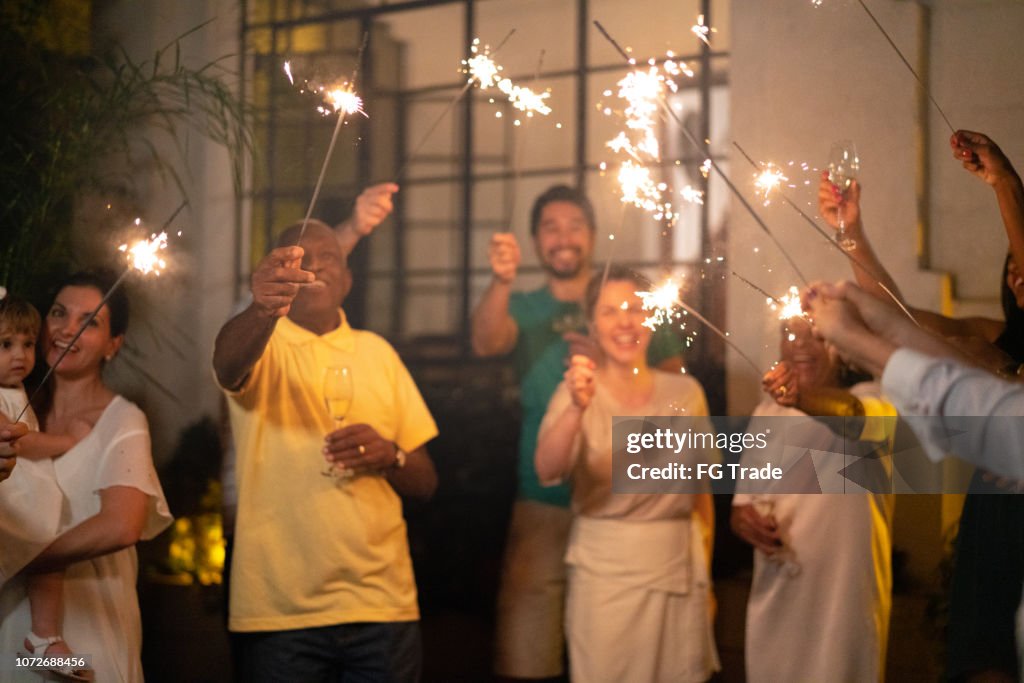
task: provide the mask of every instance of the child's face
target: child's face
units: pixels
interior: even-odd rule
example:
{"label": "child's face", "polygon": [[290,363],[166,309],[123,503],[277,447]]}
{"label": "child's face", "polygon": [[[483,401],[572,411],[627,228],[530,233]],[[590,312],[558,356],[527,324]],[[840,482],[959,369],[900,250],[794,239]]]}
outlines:
{"label": "child's face", "polygon": [[13,388],[18,386],[34,367],[36,339],[34,335],[18,332],[13,332],[8,329],[0,329],[0,386]]}

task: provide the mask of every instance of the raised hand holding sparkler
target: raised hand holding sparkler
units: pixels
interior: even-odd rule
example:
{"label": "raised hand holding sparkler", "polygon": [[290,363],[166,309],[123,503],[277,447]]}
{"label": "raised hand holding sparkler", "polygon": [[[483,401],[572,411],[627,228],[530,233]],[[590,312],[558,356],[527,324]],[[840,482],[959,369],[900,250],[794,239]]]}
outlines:
{"label": "raised hand holding sparkler", "polygon": [[[320,88],[329,104],[333,107],[333,111],[338,115],[337,122],[332,135],[317,182],[306,213],[296,243],[301,243],[302,238],[321,189],[323,182],[337,139],[341,127],[347,115],[358,113],[366,115],[362,108],[362,100],[354,91],[354,87],[359,71],[363,55],[369,39],[369,32],[365,32],[356,58],[356,62],[351,79],[343,84],[329,88]],[[321,107],[320,111],[326,115],[331,113]],[[290,66],[285,70],[291,80]]]}
{"label": "raised hand holding sparkler", "polygon": [[521,261],[521,254],[519,246],[514,233],[496,233],[492,236],[488,249],[488,257],[494,278],[499,282],[509,286],[515,279],[518,267]]}

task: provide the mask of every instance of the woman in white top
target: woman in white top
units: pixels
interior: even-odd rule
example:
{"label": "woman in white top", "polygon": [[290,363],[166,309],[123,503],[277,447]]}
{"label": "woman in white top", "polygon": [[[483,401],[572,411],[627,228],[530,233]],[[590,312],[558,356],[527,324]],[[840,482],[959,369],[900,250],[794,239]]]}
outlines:
{"label": "woman in white top", "polygon": [[[38,410],[45,431],[64,435],[84,421],[93,426],[90,432],[54,463],[57,480],[67,499],[63,532],[30,563],[23,573],[65,569],[63,635],[72,643],[76,654],[89,655],[97,682],[141,681],[141,623],[136,592],[137,560],[134,545],[141,539],[151,538],[170,525],[171,519],[151,458],[149,433],[145,416],[136,406],[111,391],[102,380],[102,368],[119,351],[127,324],[128,300],[120,290],[103,307],[53,371],[50,399]],[[52,366],[115,280],[111,273],[79,273],[66,280],[45,318],[41,353]],[[0,653],[25,652],[30,613],[21,576],[6,583],[0,596]],[[13,672],[15,681],[47,680],[44,672],[20,670]]]}
{"label": "woman in white top", "polygon": [[[709,565],[714,512],[709,494],[613,493],[612,488],[612,416],[707,415],[706,399],[700,384],[689,376],[658,371],[647,366],[646,353],[652,331],[643,325],[646,316],[636,292],[651,289],[648,281],[628,270],[612,268],[603,284],[600,273],[589,284],[585,304],[591,332],[602,355],[598,364],[583,356],[573,356],[564,380],[553,395],[541,427],[535,461],[542,483],[571,478],[573,519],[566,559],[569,569],[566,627],[572,681],[582,682],[609,681],[704,681],[719,667],[712,631]],[[714,449],[683,452],[678,457],[690,464],[718,460]]]}
{"label": "woman in white top", "polygon": [[867,417],[861,436],[886,456],[891,455],[895,410],[880,398],[879,385],[869,382],[853,383],[841,375],[841,368],[804,318],[793,318],[783,323],[780,364],[765,376],[765,389],[773,397],[756,407],[747,432],[768,432],[767,448],[745,450],[740,463],[756,467],[768,462],[786,467],[789,483],[807,493],[765,493],[748,480],[738,482],[731,519],[732,530],[755,548],[753,579],[747,609],[745,649],[747,681],[769,683],[781,681],[880,681],[884,678],[891,598],[891,530],[894,500],[891,493],[884,493],[886,457],[869,460],[880,467],[870,491],[859,485],[847,439],[809,415],[857,415]]}

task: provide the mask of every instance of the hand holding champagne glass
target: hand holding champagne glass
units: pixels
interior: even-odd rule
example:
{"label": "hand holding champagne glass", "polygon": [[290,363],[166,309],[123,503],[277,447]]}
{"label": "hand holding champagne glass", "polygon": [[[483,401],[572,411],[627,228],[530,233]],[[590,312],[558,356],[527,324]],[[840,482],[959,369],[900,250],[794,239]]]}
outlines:
{"label": "hand holding champagne glass", "polygon": [[[830,153],[828,166],[829,180],[844,195],[857,177],[859,170],[859,157],[854,143],[850,140],[841,140],[833,143]],[[848,252],[856,249],[856,242],[846,234],[843,213],[843,203],[839,202],[838,210],[838,223],[837,240],[841,248]]]}
{"label": "hand holding champagne glass", "polygon": [[[353,397],[354,390],[351,371],[347,366],[331,366],[325,368],[323,389],[325,402],[328,412],[334,423],[334,429],[337,430],[341,428],[350,409]],[[351,471],[332,464],[320,473],[338,479],[347,479],[354,475]]]}
{"label": "hand holding champagne glass", "polygon": [[[798,576],[802,568],[793,550],[790,546],[784,544],[772,554],[767,556],[768,560],[773,563],[781,565],[784,575],[791,578]],[[756,496],[752,502],[755,511],[763,517],[772,517],[774,510],[774,500],[764,497]]]}

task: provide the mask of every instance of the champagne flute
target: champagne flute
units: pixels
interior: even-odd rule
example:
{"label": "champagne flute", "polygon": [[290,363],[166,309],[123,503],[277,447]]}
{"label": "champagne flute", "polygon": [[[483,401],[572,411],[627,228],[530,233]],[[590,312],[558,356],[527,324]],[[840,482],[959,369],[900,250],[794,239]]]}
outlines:
{"label": "champagne flute", "polygon": [[[784,544],[771,555],[767,556],[768,561],[780,565],[785,576],[793,578],[799,575],[802,568],[796,557],[795,553],[790,546]],[[774,500],[759,496],[755,496],[752,502],[755,511],[763,517],[768,517],[772,515],[774,510]]]}
{"label": "champagne flute", "polygon": [[[323,388],[324,398],[328,413],[334,422],[334,430],[340,429],[351,406],[354,390],[351,371],[348,366],[330,366],[325,368]],[[323,470],[321,474],[339,479],[346,479],[354,476],[351,470],[339,467],[332,463]]]}
{"label": "champagne flute", "polygon": [[[859,170],[859,157],[854,143],[850,140],[839,140],[832,145],[829,157],[829,181],[836,187],[844,197],[853,182],[857,177]],[[841,201],[837,209],[838,222],[837,241],[842,249],[849,252],[856,249],[856,241],[849,237],[845,230],[845,222],[843,214],[843,206]]]}

